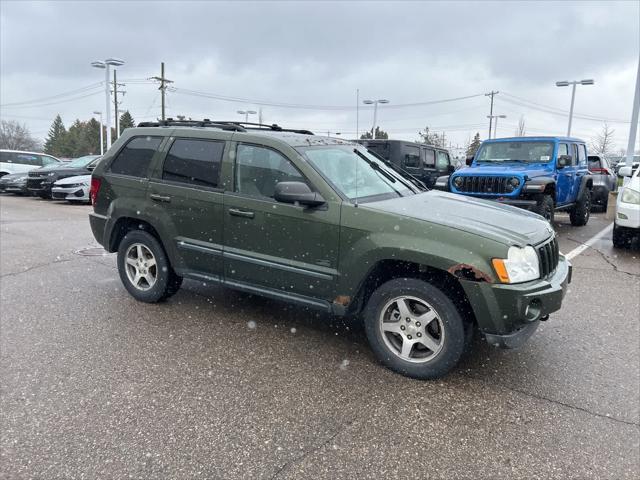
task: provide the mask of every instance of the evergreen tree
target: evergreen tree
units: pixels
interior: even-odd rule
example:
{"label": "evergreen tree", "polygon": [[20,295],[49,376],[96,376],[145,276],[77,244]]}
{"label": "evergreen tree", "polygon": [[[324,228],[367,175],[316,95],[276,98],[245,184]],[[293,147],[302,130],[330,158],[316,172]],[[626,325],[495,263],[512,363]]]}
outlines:
{"label": "evergreen tree", "polygon": [[73,124],[69,128],[66,137],[67,156],[74,158],[84,155],[83,148],[84,138],[84,130],[85,124],[78,119],[76,119]]}
{"label": "evergreen tree", "polygon": [[127,109],[120,117],[119,122],[120,133],[121,133],[126,129],[135,127],[135,123],[133,118]]}
{"label": "evergreen tree", "polygon": [[[376,127],[374,132],[375,134],[375,139],[387,139],[389,138],[388,133],[382,130],[378,127]],[[372,139],[372,133],[368,131],[361,135],[360,139]]]}
{"label": "evergreen tree", "polygon": [[91,119],[84,124],[84,126],[81,143],[82,151],[81,155],[88,154],[100,154],[100,123],[92,117]]}
{"label": "evergreen tree", "polygon": [[466,153],[467,157],[474,156],[481,144],[480,136],[479,132],[477,133],[476,133],[472,141],[467,148]]}
{"label": "evergreen tree", "polygon": [[60,157],[68,156],[66,146],[66,140],[67,132],[65,127],[59,114],[55,118],[49,131],[47,139],[46,138],[44,149],[45,153],[55,156]]}

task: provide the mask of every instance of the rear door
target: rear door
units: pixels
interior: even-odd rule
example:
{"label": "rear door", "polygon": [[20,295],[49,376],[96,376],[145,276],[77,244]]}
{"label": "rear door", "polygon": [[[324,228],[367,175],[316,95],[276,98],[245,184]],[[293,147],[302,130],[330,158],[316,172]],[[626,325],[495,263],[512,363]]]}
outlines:
{"label": "rear door", "polygon": [[420,177],[424,182],[428,188],[432,188],[435,182],[440,175],[437,173],[436,164],[436,152],[434,148],[428,147],[422,147],[423,165],[423,172]]}
{"label": "rear door", "polygon": [[403,145],[401,147],[402,168],[406,170],[406,171],[420,179],[422,179],[424,174],[423,169],[423,163],[419,145]]}
{"label": "rear door", "polygon": [[586,151],[586,146],[583,144],[576,144],[577,152],[577,162],[574,168],[574,179],[571,192],[572,199],[570,200],[575,201],[580,189],[582,177],[589,174],[588,165],[588,159]]}
{"label": "rear door", "polygon": [[329,298],[337,279],[339,238],[340,204],[332,202],[317,208],[307,208],[297,205],[277,202],[273,197],[276,183],[283,181],[295,181],[307,183],[313,191],[317,189],[283,152],[275,148],[247,143],[237,143],[235,154],[233,188],[225,193],[225,240],[224,253],[226,282],[241,288],[255,288],[308,297]]}
{"label": "rear door", "polygon": [[227,142],[223,139],[206,139],[187,136],[171,137],[167,153],[149,184],[148,196],[151,214],[158,219],[164,230],[162,236],[165,240],[165,247],[175,253],[175,268],[188,271],[192,275],[206,280],[219,281],[222,273],[223,195],[220,180],[221,164]]}

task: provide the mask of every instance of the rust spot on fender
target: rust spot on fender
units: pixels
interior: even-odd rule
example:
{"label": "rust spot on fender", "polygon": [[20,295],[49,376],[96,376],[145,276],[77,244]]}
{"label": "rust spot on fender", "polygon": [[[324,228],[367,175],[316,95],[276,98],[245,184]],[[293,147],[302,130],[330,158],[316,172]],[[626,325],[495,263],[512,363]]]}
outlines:
{"label": "rust spot on fender", "polygon": [[467,264],[456,264],[449,268],[447,271],[458,278],[467,280],[471,281],[493,283],[493,282],[490,276],[471,265]]}
{"label": "rust spot on fender", "polygon": [[335,298],[333,302],[334,304],[338,304],[343,306],[347,306],[350,302],[351,301],[351,297],[349,296],[339,296]]}

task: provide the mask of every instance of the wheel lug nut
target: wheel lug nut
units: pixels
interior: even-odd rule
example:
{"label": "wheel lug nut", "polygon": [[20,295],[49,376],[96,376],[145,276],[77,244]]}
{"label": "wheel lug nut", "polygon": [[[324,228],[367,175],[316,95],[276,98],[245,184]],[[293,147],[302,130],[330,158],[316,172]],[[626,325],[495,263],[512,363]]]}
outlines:
{"label": "wheel lug nut", "polygon": [[411,320],[408,316],[406,319],[406,322],[410,322]]}
{"label": "wheel lug nut", "polygon": [[407,336],[408,339],[412,339],[412,336],[410,335]]}
{"label": "wheel lug nut", "polygon": [[400,328],[402,329],[400,330],[405,330],[405,326],[402,325]]}
{"label": "wheel lug nut", "polygon": [[420,322],[416,322],[416,326],[419,327],[421,326],[421,323]]}
{"label": "wheel lug nut", "polygon": [[422,335],[419,331],[417,334],[418,337],[421,337]]}

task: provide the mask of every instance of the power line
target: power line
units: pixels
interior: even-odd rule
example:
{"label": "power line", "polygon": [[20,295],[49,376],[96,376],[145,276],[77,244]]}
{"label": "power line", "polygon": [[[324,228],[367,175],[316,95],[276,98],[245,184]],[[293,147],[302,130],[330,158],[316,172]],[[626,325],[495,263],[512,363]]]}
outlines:
{"label": "power line", "polygon": [[85,92],[94,89],[103,85],[103,82],[97,82],[77,89],[46,97],[36,99],[17,102],[13,102],[7,103],[0,105],[0,107],[12,107],[22,105],[45,102],[55,99],[63,97],[70,96]]}
{"label": "power line", "polygon": [[[280,102],[265,100],[259,100],[246,98],[225,96],[217,94],[179,88],[169,86],[169,90],[175,93],[236,103],[251,104],[284,108],[336,111],[351,111],[356,109],[356,106],[350,105],[323,105],[301,104]],[[429,101],[400,104],[391,104],[380,108],[386,109],[397,109],[410,107],[414,107],[453,102],[482,96],[483,94],[472,95]],[[364,108],[373,108],[371,107],[361,107]]]}
{"label": "power line", "polygon": [[28,105],[14,106],[9,107],[1,106],[1,108],[14,108],[18,109],[29,108],[38,108],[53,105],[72,102],[78,100],[92,96],[94,96],[102,93],[100,90],[95,92],[71,98],[53,102],[37,104]]}

